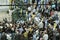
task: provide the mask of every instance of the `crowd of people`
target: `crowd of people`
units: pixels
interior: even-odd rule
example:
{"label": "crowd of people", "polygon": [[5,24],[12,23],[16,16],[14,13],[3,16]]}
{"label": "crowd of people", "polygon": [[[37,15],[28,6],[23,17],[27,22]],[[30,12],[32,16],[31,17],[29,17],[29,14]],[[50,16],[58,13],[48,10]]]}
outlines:
{"label": "crowd of people", "polygon": [[51,9],[51,5],[47,5],[45,6],[41,5],[43,6],[37,5],[34,3],[33,5],[29,5],[26,11],[27,12],[28,11],[28,13],[26,13],[26,14],[27,21],[26,21],[22,23],[13,23],[13,21],[9,23],[10,22],[5,21],[0,27],[0,40],[60,40],[59,36],[60,38],[60,22],[59,18],[58,13],[57,11],[54,11],[54,9]]}

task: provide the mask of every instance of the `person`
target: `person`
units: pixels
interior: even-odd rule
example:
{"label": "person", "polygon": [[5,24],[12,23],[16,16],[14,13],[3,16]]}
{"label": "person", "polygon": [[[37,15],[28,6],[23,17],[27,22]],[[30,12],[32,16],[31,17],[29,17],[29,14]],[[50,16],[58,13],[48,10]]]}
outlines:
{"label": "person", "polygon": [[40,33],[39,40],[43,40],[43,32],[41,30]]}
{"label": "person", "polygon": [[47,21],[49,20],[45,20],[45,28],[47,28],[48,22]]}
{"label": "person", "polygon": [[54,10],[51,10],[50,12],[50,16],[54,15]]}
{"label": "person", "polygon": [[3,31],[1,38],[1,40],[7,40],[7,37],[5,33]]}
{"label": "person", "polygon": [[36,40],[36,36],[35,31],[33,35],[33,40]]}
{"label": "person", "polygon": [[6,34],[8,40],[11,40],[11,34],[9,33]]}
{"label": "person", "polygon": [[14,40],[20,40],[20,36],[22,35],[19,34],[19,30],[15,35],[14,39],[15,38]]}
{"label": "person", "polygon": [[34,19],[34,21],[37,25],[40,21],[40,18],[36,16]]}
{"label": "person", "polygon": [[50,24],[49,23],[47,30],[48,36],[49,34],[49,39],[47,40],[53,40],[53,33],[52,29],[53,31],[53,26]]}
{"label": "person", "polygon": [[38,25],[39,29],[43,30],[43,22],[41,21]]}
{"label": "person", "polygon": [[40,39],[39,38],[39,30],[40,29],[36,30],[36,40]]}
{"label": "person", "polygon": [[30,26],[28,29],[29,30],[28,37],[29,39],[27,40],[31,40],[33,35],[32,34],[33,30]]}
{"label": "person", "polygon": [[23,27],[21,27],[20,29],[19,27],[20,34],[22,34],[23,30],[24,32]]}
{"label": "person", "polygon": [[48,35],[46,31],[45,31],[43,36],[43,40],[48,40]]}

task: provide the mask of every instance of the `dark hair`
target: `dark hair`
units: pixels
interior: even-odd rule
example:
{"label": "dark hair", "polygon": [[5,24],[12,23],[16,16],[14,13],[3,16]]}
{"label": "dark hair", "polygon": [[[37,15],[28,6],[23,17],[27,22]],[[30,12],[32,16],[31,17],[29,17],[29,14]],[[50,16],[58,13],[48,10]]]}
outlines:
{"label": "dark hair", "polygon": [[33,12],[33,15],[35,15],[35,12]]}

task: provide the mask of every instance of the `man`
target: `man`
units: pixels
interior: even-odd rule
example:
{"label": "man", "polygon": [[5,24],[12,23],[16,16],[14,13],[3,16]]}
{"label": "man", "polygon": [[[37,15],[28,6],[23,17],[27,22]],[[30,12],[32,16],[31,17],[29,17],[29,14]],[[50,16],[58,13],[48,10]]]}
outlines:
{"label": "man", "polygon": [[37,25],[40,21],[40,18],[39,17],[35,17],[34,20],[34,21]]}
{"label": "man", "polygon": [[47,32],[44,32],[43,39],[44,40],[48,40],[48,36]]}
{"label": "man", "polygon": [[39,29],[42,30],[43,28],[43,22],[41,21],[38,25]]}

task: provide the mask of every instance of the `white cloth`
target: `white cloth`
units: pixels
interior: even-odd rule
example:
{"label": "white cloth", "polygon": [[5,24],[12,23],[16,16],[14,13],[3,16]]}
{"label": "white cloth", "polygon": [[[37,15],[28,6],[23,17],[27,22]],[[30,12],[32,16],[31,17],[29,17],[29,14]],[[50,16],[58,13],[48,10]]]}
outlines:
{"label": "white cloth", "polygon": [[54,21],[56,22],[57,25],[59,22],[59,20]]}
{"label": "white cloth", "polygon": [[34,8],[32,12],[36,12],[36,8],[35,10]]}
{"label": "white cloth", "polygon": [[31,7],[28,7],[28,11],[31,11]]}
{"label": "white cloth", "polygon": [[44,34],[43,39],[44,40],[48,40],[48,34]]}
{"label": "white cloth", "polygon": [[9,27],[9,24],[8,23],[4,24],[8,27]]}
{"label": "white cloth", "polygon": [[45,28],[47,28],[47,21],[49,20],[45,20]]}
{"label": "white cloth", "polygon": [[10,40],[11,40],[11,34],[7,34],[7,39]]}
{"label": "white cloth", "polygon": [[34,20],[34,21],[37,25],[40,21],[39,17],[35,17]]}
{"label": "white cloth", "polygon": [[29,17],[29,21],[31,21],[31,17]]}
{"label": "white cloth", "polygon": [[39,17],[35,17],[35,19],[38,23],[40,21]]}
{"label": "white cloth", "polygon": [[9,10],[9,15],[11,16],[13,11],[15,10]]}
{"label": "white cloth", "polygon": [[21,28],[23,27],[19,28],[20,34],[23,32],[23,28]]}
{"label": "white cloth", "polygon": [[0,26],[1,30],[3,27],[4,26]]}
{"label": "white cloth", "polygon": [[43,25],[42,20],[38,25],[39,28],[43,28]]}

